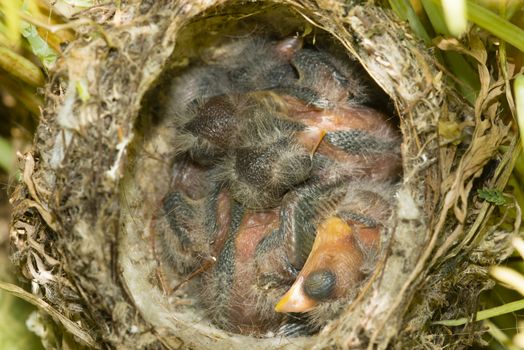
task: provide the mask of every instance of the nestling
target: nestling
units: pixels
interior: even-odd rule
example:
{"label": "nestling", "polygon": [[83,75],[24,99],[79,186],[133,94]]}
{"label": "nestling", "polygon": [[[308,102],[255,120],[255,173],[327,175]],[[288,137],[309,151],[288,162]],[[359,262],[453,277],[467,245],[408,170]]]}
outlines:
{"label": "nestling", "polygon": [[386,224],[392,213],[395,186],[390,183],[381,183],[351,182],[343,185],[347,192],[331,211],[327,211],[317,226],[313,245],[305,262],[293,285],[274,307],[277,312],[291,312],[298,313],[309,312],[311,324],[318,327],[334,317],[339,311],[344,302],[353,298],[362,282],[373,266],[380,248],[382,239],[388,232]]}
{"label": "nestling", "polygon": [[274,41],[260,36],[226,41],[204,52],[201,59],[173,80],[169,93],[171,100],[166,110],[174,119],[174,176],[171,188],[163,200],[163,214],[159,221],[164,254],[181,276],[193,276],[195,271],[200,271],[201,299],[214,323],[227,330],[260,336],[268,332],[285,334],[315,331],[338,314],[344,305],[353,299],[371,271],[387,240],[394,204],[396,185],[401,176],[400,135],[394,123],[383,113],[371,107],[374,103],[369,79],[361,76],[362,70],[328,51],[306,44],[297,36]]}

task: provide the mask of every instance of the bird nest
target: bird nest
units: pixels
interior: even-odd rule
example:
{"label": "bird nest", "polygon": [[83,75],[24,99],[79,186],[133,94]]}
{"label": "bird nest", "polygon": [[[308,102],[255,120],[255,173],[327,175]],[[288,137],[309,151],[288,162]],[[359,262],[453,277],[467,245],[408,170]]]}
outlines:
{"label": "bird nest", "polygon": [[[507,256],[509,231],[490,217],[497,207],[479,197],[477,189],[501,189],[505,186],[517,152],[517,135],[510,122],[499,117],[505,106],[499,102],[504,81],[490,78],[481,41],[472,37],[468,45],[442,40],[440,48],[465,52],[478,64],[482,87],[474,108],[457,96],[449,80],[432,55],[387,8],[336,1],[292,1],[254,2],[188,1],[131,1],[118,7],[111,5],[93,7],[80,15],[87,20],[77,29],[81,34],[65,51],[46,90],[46,100],[32,153],[24,155],[23,175],[13,194],[12,259],[31,285],[33,296],[25,296],[46,311],[41,313],[42,323],[47,326],[41,335],[47,348],[59,348],[74,342],[96,348],[266,348],[338,347],[343,348],[417,348],[469,344],[480,339],[482,329],[478,323],[444,329],[436,320],[473,316],[477,310],[479,293],[492,285],[486,269]],[[373,269],[353,299],[317,333],[292,337],[278,336],[253,337],[224,331],[209,321],[201,309],[184,305],[191,297],[189,288],[183,293],[169,293],[165,285],[171,273],[159,256],[160,244],[156,233],[160,202],[169,188],[172,175],[173,122],[162,113],[167,82],[221,38],[255,33],[284,37],[297,34],[310,41],[332,41],[350,56],[355,58],[391,101],[390,113],[397,116],[401,135],[402,180],[396,192],[393,218],[388,221],[389,237]]]}

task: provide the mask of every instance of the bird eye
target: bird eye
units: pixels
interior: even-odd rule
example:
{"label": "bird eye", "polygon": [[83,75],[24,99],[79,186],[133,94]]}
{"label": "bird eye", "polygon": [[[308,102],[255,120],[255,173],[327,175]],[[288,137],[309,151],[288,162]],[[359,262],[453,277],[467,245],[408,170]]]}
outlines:
{"label": "bird eye", "polygon": [[304,292],[310,297],[318,301],[329,299],[333,294],[335,289],[336,283],[336,277],[334,273],[328,270],[319,270],[313,272],[307,276],[304,282]]}

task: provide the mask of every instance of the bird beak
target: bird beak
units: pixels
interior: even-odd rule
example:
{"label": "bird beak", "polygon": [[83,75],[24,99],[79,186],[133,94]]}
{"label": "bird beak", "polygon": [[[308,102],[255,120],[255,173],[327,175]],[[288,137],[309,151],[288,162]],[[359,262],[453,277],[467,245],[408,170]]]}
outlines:
{"label": "bird beak", "polygon": [[[344,270],[344,274],[356,279],[359,278],[359,273],[351,266],[359,266],[362,259],[361,253],[352,238],[353,234],[352,228],[343,220],[337,217],[329,217],[322,222],[318,227],[316,236],[310,253],[297,279],[288,291],[280,300],[275,307],[275,311],[280,312],[293,312],[300,313],[310,311],[316,307],[321,299],[318,300],[308,293],[306,293],[305,286],[306,279],[311,277],[314,272],[320,269],[325,269],[340,277],[342,276],[336,271]],[[328,258],[334,250],[339,250],[338,255],[343,254],[346,258],[341,261],[334,261]],[[346,284],[342,281],[338,281],[337,284]],[[334,296],[325,295],[329,298]]]}
{"label": "bird beak", "polygon": [[312,157],[318,148],[323,139],[326,134],[326,131],[322,129],[314,127],[310,127],[305,130],[297,133],[298,142],[308,150],[311,157]]}
{"label": "bird beak", "polygon": [[275,311],[280,312],[296,312],[298,313],[311,311],[314,307],[318,305],[318,301],[307,295],[304,290],[304,282],[308,275],[322,265],[323,260],[323,251],[332,249],[339,242],[352,234],[352,230],[344,221],[339,218],[334,217],[330,217],[320,224],[317,230],[317,234],[310,254],[296,281],[284,296],[280,300],[275,307]]}
{"label": "bird beak", "polygon": [[275,311],[280,313],[299,312],[306,312],[312,310],[318,303],[318,302],[309,297],[304,293],[303,286],[304,280],[304,276],[299,276],[293,285],[288,291],[280,300],[275,307]]}

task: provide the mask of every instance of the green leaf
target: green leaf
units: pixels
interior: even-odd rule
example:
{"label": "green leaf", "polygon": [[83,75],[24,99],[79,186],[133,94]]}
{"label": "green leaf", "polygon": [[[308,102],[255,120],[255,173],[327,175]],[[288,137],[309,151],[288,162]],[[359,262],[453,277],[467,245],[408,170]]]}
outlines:
{"label": "green leaf", "polygon": [[506,199],[501,191],[497,189],[478,189],[477,191],[478,197],[490,203],[492,203],[498,206],[504,205],[507,203],[507,199]]}
{"label": "green leaf", "polygon": [[407,20],[407,13],[406,2],[403,0],[389,0],[390,5],[395,13],[396,13],[398,17],[405,21]]}
{"label": "green leaf", "polygon": [[11,75],[33,86],[38,86],[43,85],[45,78],[43,72],[34,63],[6,47],[0,46],[0,67]]}
{"label": "green leaf", "polygon": [[456,78],[460,80],[463,84],[458,84],[458,88],[467,100],[474,105],[480,86],[479,76],[477,71],[473,69],[466,59],[461,54],[451,51],[446,51],[444,54],[445,61],[447,65]]}
{"label": "green leaf", "polygon": [[427,45],[431,45],[431,40],[427,32],[419,18],[415,12],[409,1],[405,0],[390,0],[389,3],[392,8],[402,20],[407,20],[416,35],[423,40]]}
{"label": "green leaf", "polygon": [[524,134],[524,74],[520,74],[515,78],[513,87],[514,89],[514,94],[516,110],[517,120],[519,128],[520,134],[520,139],[523,146],[524,144],[524,138],[523,140]]}
{"label": "green leaf", "polygon": [[422,4],[427,15],[436,33],[446,35],[450,35],[450,34],[447,28],[443,13],[442,7],[439,1],[431,0],[421,0]]}
{"label": "green leaf", "polygon": [[10,173],[13,167],[14,151],[11,145],[5,138],[1,137],[0,138],[0,167],[4,169],[6,172]]}
{"label": "green leaf", "polygon": [[[524,30],[501,17],[471,0],[467,0],[467,14],[468,20],[472,22],[522,51],[524,51]],[[450,34],[443,16],[442,6],[440,0],[421,0],[424,8],[432,24],[437,32],[446,35]]]}
{"label": "green leaf", "polygon": [[56,61],[58,55],[47,43],[39,34],[35,26],[24,21],[22,21],[21,24],[22,34],[28,42],[33,52],[40,60],[44,66],[48,69],[52,67]]}
{"label": "green leaf", "polygon": [[524,52],[524,31],[517,26],[506,20],[488,9],[481,6],[470,0],[467,0],[468,19],[479,26],[490,32],[494,35],[514,46]]}

